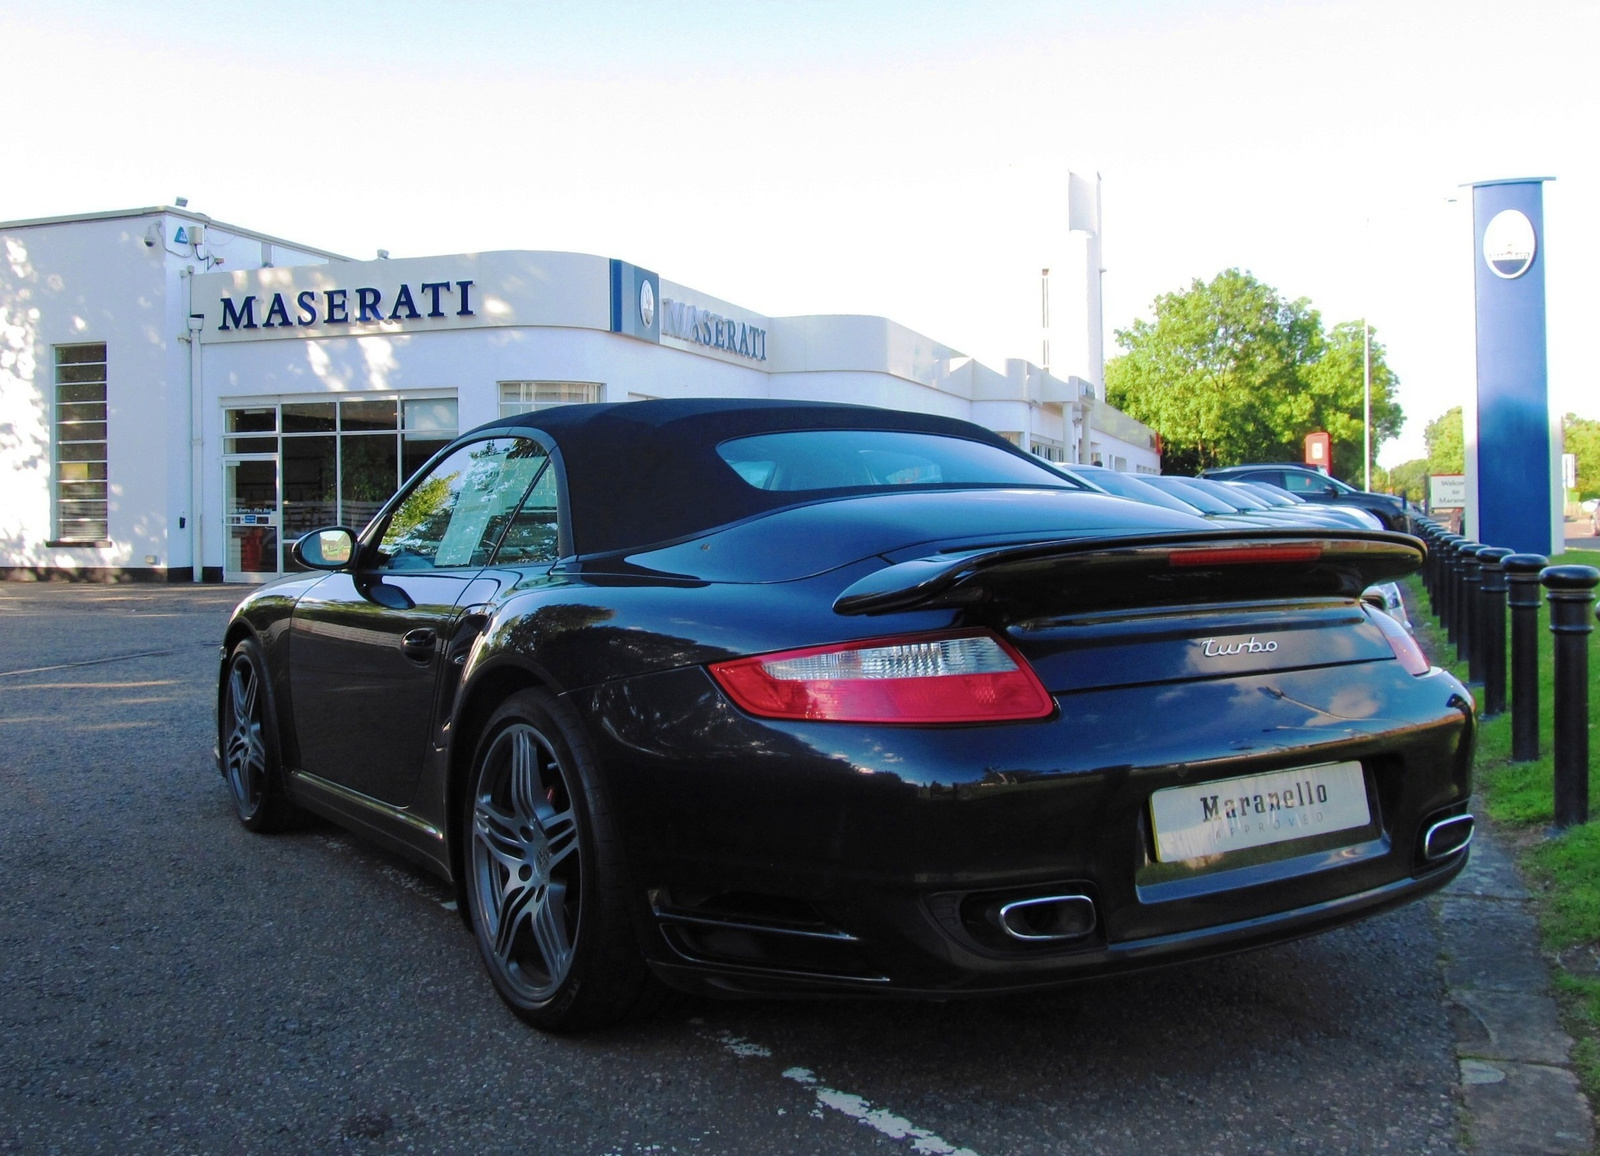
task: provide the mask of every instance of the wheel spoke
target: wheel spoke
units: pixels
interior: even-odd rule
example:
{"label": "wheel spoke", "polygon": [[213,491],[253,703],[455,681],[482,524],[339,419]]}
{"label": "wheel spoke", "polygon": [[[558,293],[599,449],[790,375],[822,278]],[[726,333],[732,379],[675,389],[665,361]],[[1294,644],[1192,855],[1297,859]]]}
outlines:
{"label": "wheel spoke", "polygon": [[245,689],[245,696],[242,706],[243,716],[253,723],[257,720],[256,702],[259,690],[259,678],[255,670],[251,667]]}
{"label": "wheel spoke", "polygon": [[527,915],[535,899],[536,889],[522,885],[513,872],[502,891],[497,913],[498,919],[495,931],[495,953],[507,967],[514,963],[511,952],[518,926]]}
{"label": "wheel spoke", "polygon": [[228,749],[228,764],[234,773],[235,780],[242,789],[246,786],[257,759],[249,735],[236,732],[230,739]]}
{"label": "wheel spoke", "polygon": [[549,848],[549,867],[554,868],[578,848],[576,814],[570,809],[540,820],[540,824]]}
{"label": "wheel spoke", "polygon": [[254,679],[249,676],[249,668],[242,664],[236,664],[230,674],[229,693],[235,727],[247,727],[252,720],[254,701]]}
{"label": "wheel spoke", "polygon": [[520,837],[515,819],[500,812],[488,800],[480,800],[476,803],[474,829],[477,840],[487,852],[509,872],[516,872],[524,861],[524,843]]}
{"label": "wheel spoke", "polygon": [[520,728],[511,735],[510,797],[513,812],[519,822],[535,821],[543,801],[543,786],[539,772],[539,749],[530,731]]}
{"label": "wheel spoke", "polygon": [[566,886],[560,883],[551,883],[538,898],[533,912],[532,931],[552,982],[558,982],[564,977],[570,962],[572,951],[566,928],[565,915]]}

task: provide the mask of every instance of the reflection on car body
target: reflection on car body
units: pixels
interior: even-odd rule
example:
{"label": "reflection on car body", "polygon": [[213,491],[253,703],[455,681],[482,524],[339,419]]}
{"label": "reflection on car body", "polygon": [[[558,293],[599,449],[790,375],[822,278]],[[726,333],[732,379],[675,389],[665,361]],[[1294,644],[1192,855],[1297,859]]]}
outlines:
{"label": "reflection on car body", "polygon": [[[1465,863],[1474,719],[1470,696],[1361,592],[1418,566],[1423,545],[1401,534],[1245,520],[1226,524],[1093,491],[967,422],[860,407],[780,402],[690,400],[565,407],[504,419],[463,435],[421,470],[365,529],[314,530],[294,550],[307,569],[247,596],[228,625],[218,683],[219,758],[242,822],[265,832],[304,808],[331,818],[451,879],[497,992],[524,1019],[551,1030],[576,1030],[629,1015],[666,987],[729,995],[900,993],[941,998],[1056,985],[1093,975],[1260,946],[1364,917],[1439,888]],[[1276,799],[1271,814],[1210,813],[1206,799]]]}

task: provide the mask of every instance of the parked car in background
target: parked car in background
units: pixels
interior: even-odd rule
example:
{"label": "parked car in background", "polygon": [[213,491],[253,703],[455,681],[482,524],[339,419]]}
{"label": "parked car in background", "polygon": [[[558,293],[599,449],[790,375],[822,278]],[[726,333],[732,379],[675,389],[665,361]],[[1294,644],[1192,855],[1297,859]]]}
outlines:
{"label": "parked car in background", "polygon": [[1409,527],[1407,505],[1401,497],[1356,489],[1310,467],[1291,463],[1277,464],[1243,465],[1203,470],[1200,476],[1221,481],[1234,480],[1253,482],[1264,482],[1306,499],[1366,509],[1376,515],[1387,529],[1405,532]]}
{"label": "parked car in background", "polygon": [[[1203,517],[1217,525],[1312,526],[1339,529],[1379,530],[1384,527],[1377,517],[1366,510],[1305,501],[1269,485],[1161,475],[1132,475],[1097,466],[1074,465],[1052,467],[1068,476],[1107,493]],[[1398,620],[1409,632],[1412,628],[1399,585],[1388,581],[1365,590],[1363,597]]]}
{"label": "parked car in background", "polygon": [[1312,502],[1266,483],[1230,480],[1216,483],[1226,486],[1235,491],[1241,491],[1273,508],[1284,509],[1296,509],[1323,514],[1334,514],[1354,528],[1385,529],[1384,523],[1369,511],[1351,506],[1342,506],[1321,502]]}

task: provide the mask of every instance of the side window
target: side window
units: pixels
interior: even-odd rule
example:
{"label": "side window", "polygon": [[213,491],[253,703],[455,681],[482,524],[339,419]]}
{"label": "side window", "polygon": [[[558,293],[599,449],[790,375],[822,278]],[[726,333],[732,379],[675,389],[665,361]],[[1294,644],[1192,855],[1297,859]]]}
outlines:
{"label": "side window", "polygon": [[559,526],[555,467],[551,466],[544,469],[509,525],[494,558],[495,563],[510,565],[553,562],[559,558]]}
{"label": "side window", "polygon": [[385,527],[379,549],[378,568],[390,570],[413,570],[484,565],[526,493],[548,459],[543,448],[525,438],[503,437],[468,444],[449,456],[413,484]]}
{"label": "side window", "polygon": [[1294,494],[1312,494],[1321,495],[1325,493],[1327,481],[1296,472],[1284,471],[1284,488]]}

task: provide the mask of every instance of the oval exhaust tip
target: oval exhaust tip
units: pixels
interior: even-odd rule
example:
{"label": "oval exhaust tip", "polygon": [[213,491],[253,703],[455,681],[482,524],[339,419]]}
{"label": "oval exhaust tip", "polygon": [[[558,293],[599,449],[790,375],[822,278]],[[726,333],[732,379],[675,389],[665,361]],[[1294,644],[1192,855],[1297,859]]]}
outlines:
{"label": "oval exhaust tip", "polygon": [[1471,843],[1475,829],[1474,817],[1470,814],[1463,814],[1439,821],[1427,828],[1423,840],[1423,858],[1430,862],[1444,858],[1466,848]]}
{"label": "oval exhaust tip", "polygon": [[1000,906],[994,918],[1006,935],[1019,941],[1031,943],[1068,941],[1081,938],[1093,932],[1098,923],[1093,902],[1089,897],[1079,894],[1036,897],[1008,902]]}

